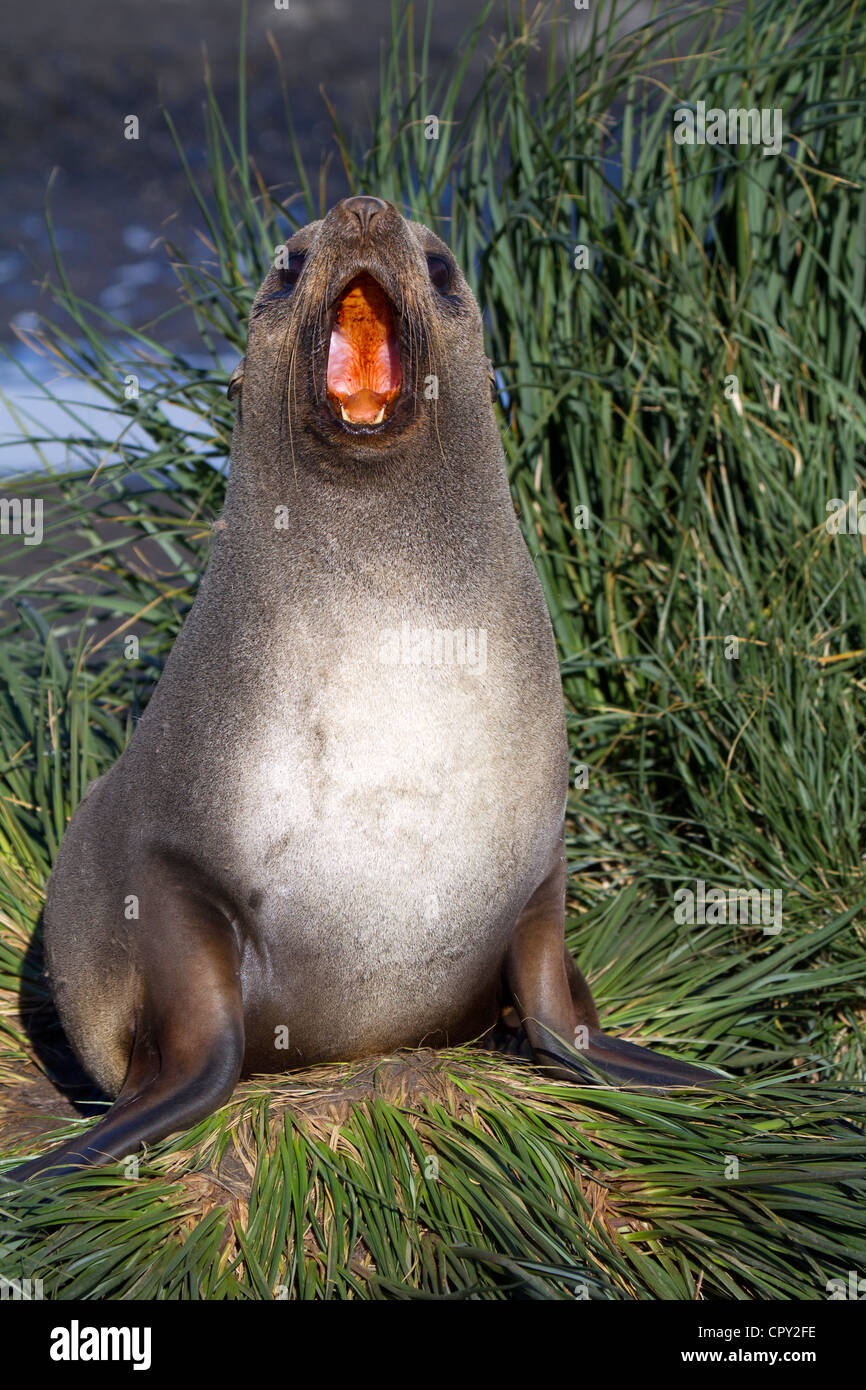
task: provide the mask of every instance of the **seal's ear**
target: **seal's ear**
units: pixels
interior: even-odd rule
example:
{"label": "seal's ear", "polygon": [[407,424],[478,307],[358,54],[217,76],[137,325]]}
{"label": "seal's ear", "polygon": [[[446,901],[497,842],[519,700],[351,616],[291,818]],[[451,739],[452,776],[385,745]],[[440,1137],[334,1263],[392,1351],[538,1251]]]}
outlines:
{"label": "seal's ear", "polygon": [[497,400],[499,395],[499,388],[496,379],[492,363],[489,358],[486,358],[487,373],[490,384],[491,400],[494,404]]}
{"label": "seal's ear", "polygon": [[243,382],[245,362],[245,358],[242,358],[234,370],[228,383],[227,392],[228,399],[231,400],[241,393]]}

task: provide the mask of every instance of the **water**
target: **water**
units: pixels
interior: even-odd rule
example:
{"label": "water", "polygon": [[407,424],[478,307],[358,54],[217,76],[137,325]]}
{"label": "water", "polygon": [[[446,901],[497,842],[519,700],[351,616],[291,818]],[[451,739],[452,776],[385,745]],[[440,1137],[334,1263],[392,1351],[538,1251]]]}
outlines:
{"label": "water", "polygon": [[[61,374],[55,364],[22,347],[13,352],[13,360],[0,358],[0,480],[48,469],[60,473],[83,468],[81,454],[71,455],[66,444],[50,436],[74,434],[79,438],[108,439],[122,438],[129,446],[148,447],[149,436],[90,383]],[[173,402],[163,402],[161,408],[169,422],[190,437],[211,438],[211,432],[203,426],[199,415]],[[193,354],[187,358],[190,365],[215,375],[224,371],[226,384],[238,359],[234,351],[222,357],[218,368],[209,358]],[[102,456],[98,448],[89,447],[84,459],[95,468]],[[118,343],[118,356],[127,359],[130,354],[126,345]],[[30,382],[20,369],[23,364],[37,379],[37,383]],[[38,445],[20,437],[26,431],[40,439]],[[147,390],[147,378],[142,374],[140,390]],[[165,392],[165,377],[160,378],[160,391]]]}
{"label": "water", "polygon": [[[0,478],[44,468],[82,467],[53,434],[120,435],[141,445],[145,435],[88,384],[59,375],[56,365],[22,348],[13,330],[33,329],[40,313],[62,323],[62,314],[43,285],[46,273],[56,279],[44,210],[48,188],[57,246],[76,293],[123,324],[141,325],[177,306],[177,282],[160,239],[167,236],[191,251],[202,222],[158,102],[160,95],[171,113],[193,174],[206,185],[202,102],[203,44],[215,92],[235,139],[239,9],[235,0],[153,0],[131,43],[128,11],[93,0],[47,0],[11,11],[3,36],[11,61],[0,92],[5,196],[0,202],[0,333],[15,361],[0,359]],[[279,53],[302,161],[314,188],[324,159],[331,159],[326,191],[330,201],[346,192],[323,89],[350,141],[362,138],[376,103],[380,54],[390,28],[388,0],[365,6],[362,23],[351,0],[292,0],[288,8],[250,6],[247,42],[247,92],[251,156],[264,181],[284,200],[298,189],[286,128],[280,77],[269,34]],[[431,37],[431,78],[449,74],[475,10],[463,0],[436,0]],[[467,93],[503,34],[503,12],[495,5],[467,74]],[[192,362],[199,346],[191,313],[171,318],[171,334]],[[619,4],[618,32],[646,23],[651,6]],[[563,6],[567,30],[577,41],[590,16]],[[171,422],[199,429],[198,417],[171,403],[164,408]],[[131,143],[122,136],[127,113],[139,117],[142,138]],[[540,49],[531,56],[530,84],[542,82],[546,57]],[[20,421],[44,442],[37,446],[21,439]],[[22,362],[46,390],[29,382],[14,363]],[[236,362],[226,358],[227,377]]]}

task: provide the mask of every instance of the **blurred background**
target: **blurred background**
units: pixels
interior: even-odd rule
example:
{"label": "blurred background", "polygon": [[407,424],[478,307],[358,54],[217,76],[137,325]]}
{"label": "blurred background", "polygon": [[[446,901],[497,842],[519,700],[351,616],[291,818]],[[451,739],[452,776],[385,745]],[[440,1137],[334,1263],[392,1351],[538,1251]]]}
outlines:
{"label": "blurred background", "polygon": [[[207,62],[217,99],[230,120],[235,104],[242,5],[239,0],[149,0],[148,5],[100,0],[44,0],[39,5],[19,6],[6,22],[0,118],[5,135],[0,156],[4,195],[0,203],[0,341],[15,342],[14,326],[34,326],[34,313],[53,311],[37,282],[52,264],[43,208],[49,179],[56,168],[51,200],[58,246],[77,293],[126,321],[137,323],[176,305],[177,282],[157,241],[170,220],[173,239],[188,239],[200,221],[160,105],[169,110],[193,173],[203,174],[206,162],[202,78]],[[346,193],[346,185],[325,98],[350,138],[367,128],[376,100],[380,59],[390,28],[390,0],[291,0],[287,9],[276,9],[272,0],[253,0],[247,11],[247,90],[252,156],[265,183],[287,199],[298,191],[287,137],[281,71],[307,176],[315,182],[324,168],[329,203]],[[430,49],[432,78],[454,64],[473,11],[463,0],[435,0]],[[479,77],[503,29],[502,6],[494,5],[468,70]],[[616,20],[617,34],[645,23],[651,7],[641,0]],[[175,315],[170,334],[179,347],[196,343],[197,334],[189,316]],[[140,117],[140,140],[123,139],[123,118],[130,113]],[[540,49],[530,67],[530,81],[542,82],[545,56]],[[573,11],[576,34],[589,23],[586,12]]]}

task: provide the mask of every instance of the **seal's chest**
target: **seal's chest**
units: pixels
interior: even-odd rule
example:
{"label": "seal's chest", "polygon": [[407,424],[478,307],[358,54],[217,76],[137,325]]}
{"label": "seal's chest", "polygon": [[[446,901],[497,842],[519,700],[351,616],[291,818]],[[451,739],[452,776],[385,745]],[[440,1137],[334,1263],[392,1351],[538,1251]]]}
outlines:
{"label": "seal's chest", "polygon": [[546,759],[503,705],[503,684],[490,681],[491,674],[429,666],[346,659],[313,684],[272,697],[267,719],[253,726],[232,760],[235,778],[230,813],[246,862],[260,866],[258,876],[297,884],[300,877],[323,879],[352,872],[380,892],[393,892],[394,875],[435,881],[476,869],[491,877],[490,861],[509,853],[515,839],[534,838],[544,793],[533,785]]}
{"label": "seal's chest", "polygon": [[436,669],[358,665],[314,692],[300,704],[289,699],[280,715],[252,737],[252,744],[238,761],[243,769],[238,812],[263,814],[272,832],[282,835],[313,823],[319,833],[348,824],[363,825],[377,837],[434,835],[426,817],[435,813],[440,823],[491,795],[503,771],[503,730],[491,707],[491,693],[468,676],[445,676]]}
{"label": "seal's chest", "polygon": [[256,932],[272,952],[286,948],[305,957],[317,998],[351,999],[351,1016],[357,1022],[370,1007],[390,1018],[403,1008],[419,969],[440,979],[443,991],[465,992],[460,980],[476,956],[485,958],[501,946],[502,922],[511,915],[526,872],[515,824],[539,814],[504,788],[502,751],[474,693],[459,682],[437,679],[399,667],[373,680],[369,671],[355,669],[353,680],[330,681],[308,703],[302,727],[293,713],[282,741],[269,734],[250,759],[235,807],[250,887],[261,893]]}

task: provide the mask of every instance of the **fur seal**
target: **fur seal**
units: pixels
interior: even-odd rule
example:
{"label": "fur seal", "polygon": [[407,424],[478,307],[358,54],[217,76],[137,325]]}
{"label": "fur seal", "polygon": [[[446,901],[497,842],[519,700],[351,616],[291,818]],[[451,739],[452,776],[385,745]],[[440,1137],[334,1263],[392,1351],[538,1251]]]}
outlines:
{"label": "fur seal", "polygon": [[660,1086],[712,1084],[715,1075],[604,1035],[589,988],[563,943],[566,864],[562,842],[569,764],[561,683],[550,617],[511,502],[477,304],[447,245],[382,199],[347,198],[288,240],[253,302],[246,355],[228,386],[238,403],[225,508],[199,592],[145,712],[119,761],[90,787],[67,828],[50,881],[44,917],[47,962],[60,1018],[80,1061],[116,1103],[88,1132],[15,1170],[16,1178],[117,1159],[202,1119],[228,1100],[240,1076],[362,1057],[403,1047],[456,1044],[486,1033],[506,1005],[516,1009],[540,1065],[557,1078],[581,1076],[581,1055],[617,1081]]}

